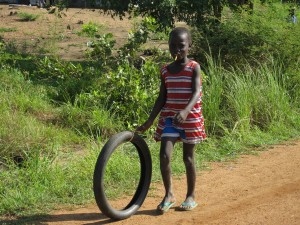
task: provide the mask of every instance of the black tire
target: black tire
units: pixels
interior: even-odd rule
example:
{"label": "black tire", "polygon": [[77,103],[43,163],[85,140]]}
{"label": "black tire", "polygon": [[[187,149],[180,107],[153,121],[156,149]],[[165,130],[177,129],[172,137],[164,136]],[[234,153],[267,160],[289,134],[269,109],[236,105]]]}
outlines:
{"label": "black tire", "polygon": [[[142,137],[129,131],[123,131],[112,136],[107,142],[102,149],[100,153],[95,166],[93,182],[94,195],[98,206],[102,213],[114,220],[120,220],[125,219],[131,216],[136,213],[141,206],[145,199],[148,192],[151,181],[152,169],[152,161],[150,152],[148,147],[146,143]],[[129,141],[137,148],[140,161],[141,172],[140,177],[139,183],[136,191],[133,197],[127,206],[122,210],[117,210],[112,207],[109,202],[106,196],[104,188],[104,179],[106,165],[112,153],[116,150],[118,146]]]}

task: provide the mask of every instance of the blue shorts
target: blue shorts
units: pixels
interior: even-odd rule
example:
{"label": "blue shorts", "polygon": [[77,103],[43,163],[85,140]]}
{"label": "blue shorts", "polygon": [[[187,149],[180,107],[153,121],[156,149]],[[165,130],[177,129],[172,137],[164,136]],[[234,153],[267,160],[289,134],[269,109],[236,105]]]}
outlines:
{"label": "blue shorts", "polygon": [[163,138],[164,137],[174,137],[179,138],[180,136],[183,140],[184,139],[186,138],[185,131],[181,129],[178,129],[174,127],[172,118],[166,118],[165,123],[165,128],[163,129],[161,137]]}

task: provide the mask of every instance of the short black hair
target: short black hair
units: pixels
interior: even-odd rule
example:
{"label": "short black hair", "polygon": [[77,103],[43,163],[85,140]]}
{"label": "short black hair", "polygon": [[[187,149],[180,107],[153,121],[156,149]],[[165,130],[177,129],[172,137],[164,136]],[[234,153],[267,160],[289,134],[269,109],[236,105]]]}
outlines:
{"label": "short black hair", "polygon": [[193,44],[192,43],[192,39],[191,34],[189,30],[190,29],[188,29],[184,27],[176,27],[170,32],[169,37],[173,37],[171,36],[176,35],[187,34],[188,42],[189,40],[189,45]]}

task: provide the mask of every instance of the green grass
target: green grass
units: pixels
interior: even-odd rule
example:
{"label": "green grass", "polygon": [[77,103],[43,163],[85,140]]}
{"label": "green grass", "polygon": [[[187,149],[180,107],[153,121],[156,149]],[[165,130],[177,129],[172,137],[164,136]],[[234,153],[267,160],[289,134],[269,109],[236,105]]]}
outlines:
{"label": "green grass", "polygon": [[[52,209],[58,204],[77,204],[90,202],[92,198],[91,189],[87,187],[90,183],[94,165],[95,157],[93,158],[84,152],[94,148],[86,138],[75,133],[72,129],[61,126],[58,109],[50,103],[45,90],[42,86],[34,85],[29,81],[25,80],[22,73],[19,71],[9,67],[0,70],[0,78],[1,82],[0,93],[0,119],[1,123],[0,130],[0,139],[1,139],[0,150],[0,215],[19,215],[38,214],[46,211]],[[14,161],[15,156],[20,156],[24,162],[19,164]],[[70,197],[74,200],[69,201]],[[80,155],[76,154],[80,151]]]}
{"label": "green grass", "polygon": [[82,204],[90,202],[92,198],[91,183],[94,165],[93,166],[94,158],[91,162],[87,156],[79,157],[75,155],[69,156],[67,159],[69,163],[56,162],[63,157],[59,154],[50,156],[43,154],[38,150],[34,151],[32,151],[28,158],[21,168],[14,166],[14,162],[7,162],[7,169],[1,172],[1,187],[0,191],[1,207],[0,214],[11,215],[23,215],[38,214],[46,212],[52,209],[56,204]]}
{"label": "green grass", "polygon": [[21,21],[35,21],[39,16],[39,15],[27,13],[25,12],[21,12],[17,14],[17,15]]}
{"label": "green grass", "polygon": [[17,70],[12,69],[8,69],[0,70],[0,79],[1,83],[0,92],[1,99],[0,104],[0,119],[1,123],[0,132],[1,141],[0,146],[0,157],[3,158],[19,155],[23,156],[28,151],[31,149],[41,149],[43,152],[48,153],[54,152],[69,145],[80,142],[80,138],[72,131],[61,128],[55,126],[54,123],[59,120],[57,111],[51,105],[47,98],[46,92],[44,88],[40,86],[34,86],[29,82],[24,79],[22,74]]}
{"label": "green grass", "polygon": [[[113,199],[117,197],[126,195],[133,196],[134,192],[137,188],[139,180],[140,171],[139,158],[138,153],[135,148],[131,143],[125,143],[118,148],[111,156],[107,164],[105,175],[104,184],[107,197]],[[125,174],[124,171],[128,171]]]}
{"label": "green grass", "polygon": [[0,27],[0,33],[11,32],[17,31],[16,30],[16,28],[6,28]]}

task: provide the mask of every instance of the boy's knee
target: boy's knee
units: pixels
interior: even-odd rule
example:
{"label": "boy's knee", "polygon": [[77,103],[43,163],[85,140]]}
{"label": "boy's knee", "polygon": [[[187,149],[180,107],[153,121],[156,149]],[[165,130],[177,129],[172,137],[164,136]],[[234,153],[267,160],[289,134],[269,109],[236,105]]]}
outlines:
{"label": "boy's knee", "polygon": [[170,156],[169,156],[166,154],[162,154],[161,153],[160,158],[161,163],[165,164],[165,165],[170,163]]}
{"label": "boy's knee", "polygon": [[184,163],[186,167],[193,166],[194,164],[194,159],[192,157],[188,156],[184,156],[183,159]]}

